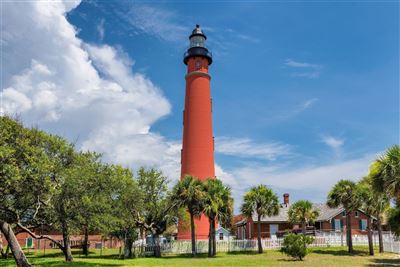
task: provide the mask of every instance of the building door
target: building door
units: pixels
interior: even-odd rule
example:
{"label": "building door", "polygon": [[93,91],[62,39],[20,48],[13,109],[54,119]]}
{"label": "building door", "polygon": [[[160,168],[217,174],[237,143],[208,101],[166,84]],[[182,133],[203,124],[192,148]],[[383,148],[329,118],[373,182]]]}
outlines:
{"label": "building door", "polygon": [[278,224],[270,224],[270,236],[272,237],[274,234],[276,237],[276,233],[278,232]]}

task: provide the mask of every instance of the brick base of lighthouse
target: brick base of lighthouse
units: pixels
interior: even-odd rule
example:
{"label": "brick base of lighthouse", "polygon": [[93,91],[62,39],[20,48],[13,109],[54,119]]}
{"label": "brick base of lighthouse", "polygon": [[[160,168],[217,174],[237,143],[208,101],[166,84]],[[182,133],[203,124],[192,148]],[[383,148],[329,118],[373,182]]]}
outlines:
{"label": "brick base of lighthouse", "polygon": [[[204,215],[202,215],[199,219],[195,219],[195,232],[196,240],[208,240],[209,236],[209,225],[208,218]],[[191,240],[191,239],[190,219],[188,216],[187,221],[186,221],[182,223],[181,221],[178,226],[179,229],[177,237],[178,240]]]}

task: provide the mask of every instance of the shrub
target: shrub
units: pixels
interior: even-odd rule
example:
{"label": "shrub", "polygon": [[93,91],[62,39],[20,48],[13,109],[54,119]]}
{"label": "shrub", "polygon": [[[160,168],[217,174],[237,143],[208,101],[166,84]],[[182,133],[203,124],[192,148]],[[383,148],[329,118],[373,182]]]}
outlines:
{"label": "shrub", "polygon": [[296,234],[290,233],[284,237],[283,245],[281,249],[281,252],[286,254],[287,255],[299,260],[303,260],[303,259],[308,253],[307,245],[312,243],[314,239],[314,238],[310,236],[306,236],[302,234]]}

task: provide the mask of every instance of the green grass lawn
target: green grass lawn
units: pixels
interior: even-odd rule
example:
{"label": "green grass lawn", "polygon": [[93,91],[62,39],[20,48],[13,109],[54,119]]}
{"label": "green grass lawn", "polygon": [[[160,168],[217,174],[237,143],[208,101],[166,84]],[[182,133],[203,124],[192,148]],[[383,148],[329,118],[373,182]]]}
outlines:
{"label": "green grass lawn", "polygon": [[[374,257],[368,256],[367,251],[367,247],[355,247],[356,251],[353,255],[349,255],[345,247],[337,247],[333,248],[313,248],[304,261],[294,261],[277,251],[269,250],[260,255],[252,252],[230,253],[220,253],[214,258],[209,258],[205,255],[201,255],[195,258],[188,256],[164,256],[161,258],[141,258],[126,260],[118,260],[117,250],[104,250],[102,257],[99,250],[92,250],[90,255],[87,258],[79,255],[79,251],[74,251],[74,263],[70,264],[64,263],[62,255],[56,250],[46,251],[46,257],[40,254],[29,254],[29,260],[36,266],[47,266],[51,267],[62,266],[84,266],[88,267],[97,266],[173,266],[185,267],[188,266],[192,267],[201,266],[316,266],[320,267],[325,266],[400,266],[400,255],[388,253],[381,254],[377,253]],[[0,260],[0,266],[15,266],[12,258],[7,260]]]}

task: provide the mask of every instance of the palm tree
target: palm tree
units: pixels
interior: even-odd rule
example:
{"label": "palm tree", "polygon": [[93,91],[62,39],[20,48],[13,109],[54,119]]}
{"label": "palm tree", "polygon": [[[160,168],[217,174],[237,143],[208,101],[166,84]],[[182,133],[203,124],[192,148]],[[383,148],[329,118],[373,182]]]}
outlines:
{"label": "palm tree", "polygon": [[289,221],[293,224],[301,224],[302,226],[302,231],[305,236],[306,233],[306,226],[315,221],[319,215],[319,214],[318,210],[314,209],[312,204],[310,201],[304,200],[299,200],[290,206],[288,213]]}
{"label": "palm tree", "polygon": [[190,217],[191,236],[192,248],[192,255],[195,256],[196,254],[196,246],[195,229],[194,218],[200,216],[202,211],[202,206],[205,195],[204,187],[201,181],[196,178],[192,176],[186,176],[177,183],[173,189],[172,198],[178,207],[184,207],[188,210]]}
{"label": "palm tree", "polygon": [[389,194],[396,199],[400,206],[400,145],[394,145],[387,150],[384,155],[383,155],[372,164],[370,168],[370,172],[369,176],[373,179],[374,188],[378,191],[385,192]]}
{"label": "palm tree", "polygon": [[241,212],[248,217],[252,217],[254,213],[257,214],[257,228],[258,248],[258,252],[261,253],[263,252],[261,241],[261,217],[266,216],[273,216],[279,213],[280,206],[277,195],[269,188],[264,185],[260,185],[251,188],[250,191],[245,194],[244,197],[243,203],[241,207]]}
{"label": "palm tree", "polygon": [[233,211],[233,199],[231,196],[231,189],[223,184],[219,179],[209,178],[204,183],[206,194],[204,201],[203,212],[208,218],[210,227],[209,230],[209,237],[208,256],[210,257],[216,255],[216,247],[215,226],[217,221],[221,223],[225,223],[231,218]]}
{"label": "palm tree", "polygon": [[369,216],[368,229],[368,235],[369,251],[370,255],[374,255],[372,236],[372,232],[373,218],[376,218],[378,228],[379,244],[379,252],[382,253],[383,251],[382,226],[381,220],[384,212],[389,209],[390,203],[389,198],[385,193],[379,192],[373,190],[372,181],[371,177],[367,176],[362,179],[357,186],[358,186],[359,194],[361,198],[362,202],[362,208],[365,213]]}
{"label": "palm tree", "polygon": [[352,181],[348,180],[341,180],[337,183],[336,183],[329,193],[328,196],[327,205],[332,208],[336,208],[340,206],[344,206],[346,213],[346,224],[348,249],[349,253],[353,253],[351,221],[351,212],[355,211],[359,208],[360,204],[360,199],[358,195],[357,188],[356,184]]}

